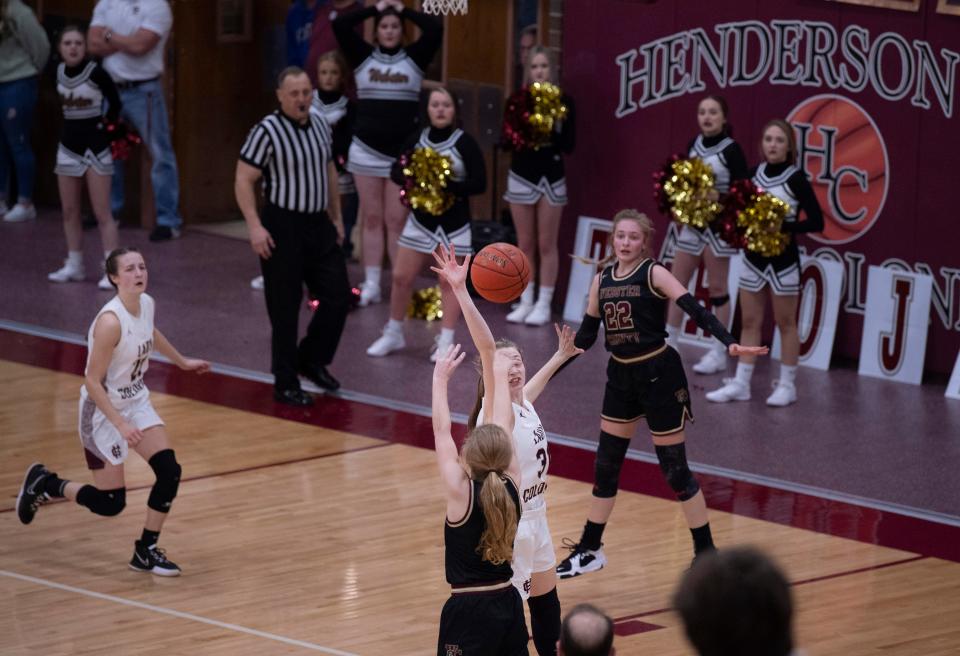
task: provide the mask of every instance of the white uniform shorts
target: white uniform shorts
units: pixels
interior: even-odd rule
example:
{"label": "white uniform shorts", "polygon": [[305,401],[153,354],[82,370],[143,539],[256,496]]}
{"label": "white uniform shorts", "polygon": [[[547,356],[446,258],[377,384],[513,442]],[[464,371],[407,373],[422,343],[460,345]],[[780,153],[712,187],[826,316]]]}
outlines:
{"label": "white uniform shorts", "polygon": [[701,231],[688,225],[682,225],[676,245],[676,249],[699,257],[708,245],[714,255],[718,257],[731,257],[737,254],[738,249],[730,246],[713,232],[709,227]]}
{"label": "white uniform shorts", "polygon": [[350,173],[371,177],[389,178],[392,166],[396,159],[372,148],[354,137],[349,148],[346,167]]}
{"label": "white uniform shorts", "polygon": [[[79,404],[79,435],[82,446],[90,454],[114,465],[122,464],[128,456],[128,444],[117,429],[97,407],[93,400],[82,392]],[[142,431],[152,427],[165,425],[154,409],[147,394],[118,410],[121,416],[129,423]],[[88,464],[93,464],[88,455]]]}
{"label": "white uniform shorts", "polygon": [[398,241],[399,245],[414,251],[427,254],[432,254],[441,243],[448,249],[454,244],[457,255],[472,254],[472,235],[471,224],[467,223],[449,234],[441,226],[432,232],[417,221],[413,214],[408,217]]}
{"label": "white uniform shorts", "polygon": [[767,263],[762,270],[744,256],[738,288],[753,292],[760,292],[765,286],[769,285],[773,294],[783,296],[798,295],[800,291],[800,262],[793,263],[786,268],[778,271],[773,267],[772,263]]}
{"label": "white uniform shorts", "polygon": [[92,169],[99,175],[109,176],[113,174],[114,166],[110,149],[106,148],[99,153],[94,153],[88,149],[81,155],[71,151],[59,144],[54,172],[58,175],[74,177],[83,177],[88,169]]}
{"label": "white uniform shorts", "polygon": [[536,510],[524,510],[515,537],[512,564],[513,574],[512,583],[525,600],[530,594],[532,574],[554,570],[556,563],[554,548],[546,516],[546,504]]}
{"label": "white uniform shorts", "polygon": [[534,184],[511,171],[508,175],[508,189],[502,198],[508,202],[523,205],[534,205],[544,196],[551,206],[563,206],[567,204],[567,191],[565,177],[552,183],[548,181],[545,177],[541,177],[538,183]]}

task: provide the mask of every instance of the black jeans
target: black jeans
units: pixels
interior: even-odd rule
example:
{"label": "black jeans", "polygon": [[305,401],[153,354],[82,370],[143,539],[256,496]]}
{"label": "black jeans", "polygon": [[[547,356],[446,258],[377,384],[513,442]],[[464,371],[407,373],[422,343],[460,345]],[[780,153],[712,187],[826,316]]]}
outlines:
{"label": "black jeans", "polygon": [[[272,372],[275,378],[275,388],[279,390],[299,389],[298,370],[332,363],[343,330],[348,309],[350,291],[344,254],[338,244],[336,230],[325,212],[313,214],[298,213],[267,205],[262,214],[263,225],[270,232],[275,244],[271,258],[260,260],[264,281],[265,298],[272,329]],[[304,338],[297,344],[298,323],[304,284],[319,304],[309,324]]]}

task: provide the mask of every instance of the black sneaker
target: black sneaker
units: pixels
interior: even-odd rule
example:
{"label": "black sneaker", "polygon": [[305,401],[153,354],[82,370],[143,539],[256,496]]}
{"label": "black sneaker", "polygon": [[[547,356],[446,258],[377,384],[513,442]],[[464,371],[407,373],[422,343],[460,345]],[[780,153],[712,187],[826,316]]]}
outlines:
{"label": "black sneaker", "polygon": [[556,570],[560,579],[570,578],[602,569],[607,561],[602,549],[602,544],[600,549],[593,550],[582,547],[580,543],[574,543],[565,537],[562,543],[565,548],[569,549],[571,553],[558,564]]}
{"label": "black sneaker", "polygon": [[154,546],[150,547],[145,547],[139,540],[135,542],[135,549],[134,554],[129,566],[132,570],[142,572],[149,572],[159,576],[172,577],[180,575],[181,571],[177,565],[166,558],[165,551]]}
{"label": "black sneaker", "polygon": [[161,242],[179,238],[181,235],[181,231],[177,228],[173,228],[166,226],[161,226],[157,225],[152,231],[149,236],[149,240],[152,242]]}
{"label": "black sneaker", "polygon": [[39,463],[34,463],[27,470],[17,498],[16,507],[19,520],[25,525],[31,523],[39,507],[49,500],[43,489],[43,481],[52,473]]}

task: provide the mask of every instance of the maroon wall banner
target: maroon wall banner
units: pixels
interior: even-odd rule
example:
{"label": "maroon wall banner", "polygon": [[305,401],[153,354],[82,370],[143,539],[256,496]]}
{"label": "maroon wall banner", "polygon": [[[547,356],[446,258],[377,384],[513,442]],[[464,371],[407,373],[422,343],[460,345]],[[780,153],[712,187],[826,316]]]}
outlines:
{"label": "maroon wall banner", "polygon": [[845,275],[835,352],[855,359],[859,355],[869,265],[924,274],[934,277],[930,330],[925,365],[927,371],[950,374],[960,343],[960,105],[956,84],[960,59],[960,16],[936,13],[937,0],[922,0],[918,13],[816,0],[639,2],[623,0],[569,0],[565,3],[562,86],[577,102],[579,144],[568,160],[567,180],[571,202],[566,210],[561,248],[571,253],[577,216],[609,217],[623,207],[636,207],[657,220],[661,238],[666,232],[666,219],[658,214],[652,192],[652,173],[697,134],[696,105],[705,94],[720,93],[730,104],[729,122],[751,165],[758,163],[760,131],[768,119],[787,118],[796,128],[800,163],[811,180],[825,214],[826,228],[822,234],[802,236],[799,243],[808,255],[840,261]]}

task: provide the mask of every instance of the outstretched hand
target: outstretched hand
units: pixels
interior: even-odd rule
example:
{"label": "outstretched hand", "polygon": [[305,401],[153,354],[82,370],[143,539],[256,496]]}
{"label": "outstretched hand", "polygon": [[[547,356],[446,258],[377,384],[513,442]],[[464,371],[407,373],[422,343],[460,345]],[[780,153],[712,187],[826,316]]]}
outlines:
{"label": "outstretched hand", "polygon": [[734,343],[729,346],[728,351],[731,356],[736,357],[744,355],[752,355],[756,356],[767,355],[769,352],[769,348],[765,346],[742,346],[739,344]]}
{"label": "outstretched hand", "polygon": [[457,367],[461,364],[466,355],[466,351],[461,351],[461,344],[456,344],[448,347],[437,359],[434,371],[434,378],[437,380],[448,381]]}
{"label": "outstretched hand", "polygon": [[577,347],[574,342],[576,333],[567,325],[555,324],[555,328],[558,338],[558,348],[557,353],[563,356],[567,359],[583,353],[584,349]]}
{"label": "outstretched hand", "polygon": [[449,249],[441,244],[432,254],[438,266],[432,266],[431,270],[437,273],[440,278],[448,283],[452,289],[456,289],[460,287],[465,287],[471,256],[467,254],[462,264],[457,262],[455,247],[452,243]]}
{"label": "outstretched hand", "polygon": [[201,374],[209,372],[211,367],[210,363],[204,360],[191,358],[185,358],[183,363],[182,370],[191,371]]}

